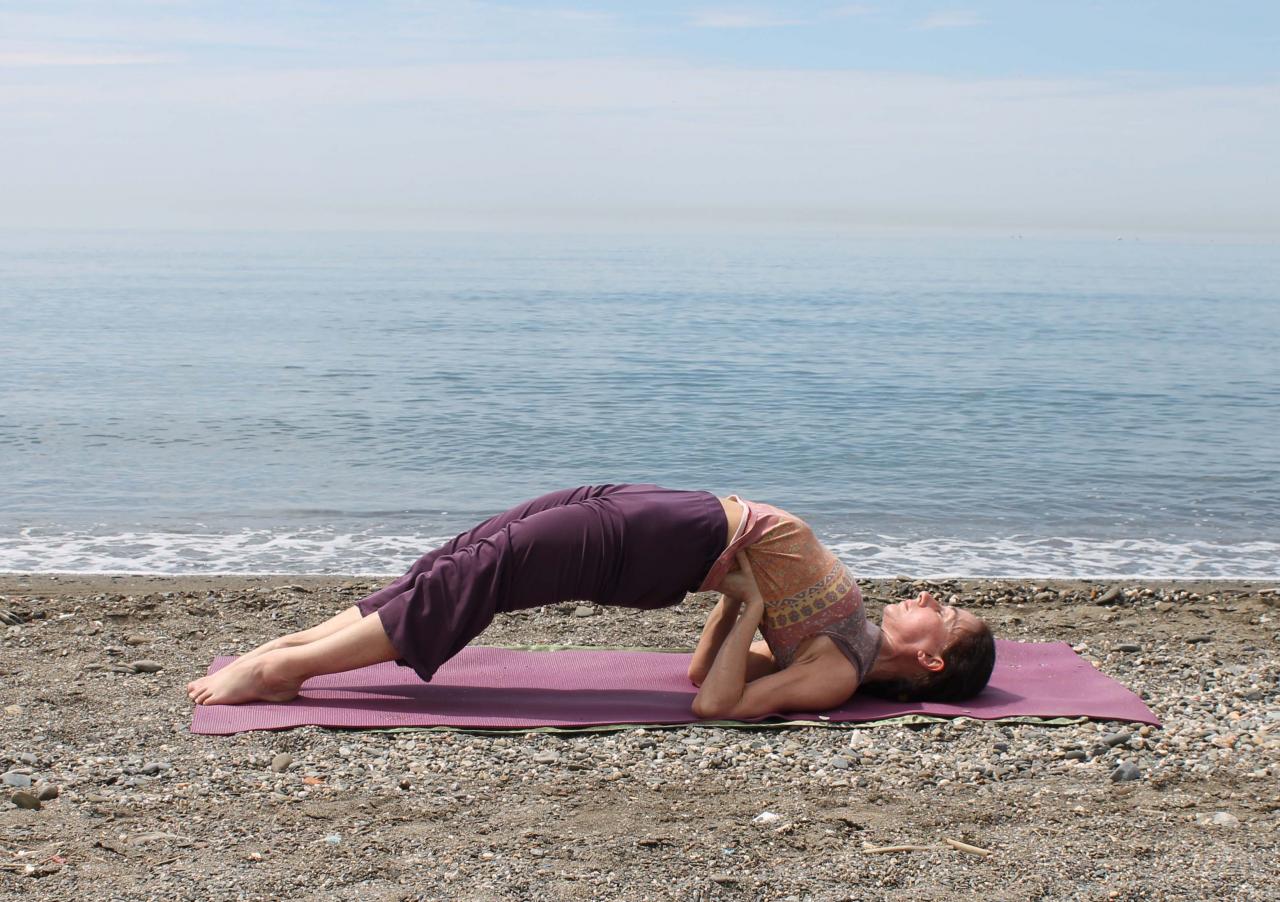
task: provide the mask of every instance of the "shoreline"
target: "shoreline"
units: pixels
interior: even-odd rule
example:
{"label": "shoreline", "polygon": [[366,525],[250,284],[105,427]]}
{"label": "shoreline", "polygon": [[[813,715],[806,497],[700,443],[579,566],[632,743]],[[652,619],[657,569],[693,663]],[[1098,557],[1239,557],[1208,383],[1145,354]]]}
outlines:
{"label": "shoreline", "polygon": [[[65,592],[84,588],[109,586],[129,592],[144,591],[161,583],[205,584],[229,588],[250,588],[284,582],[316,588],[332,585],[365,584],[385,585],[403,574],[323,573],[282,573],[276,572],[248,573],[165,573],[96,571],[90,572],[68,571],[0,571],[0,593],[26,591],[47,586]],[[1280,590],[1280,580],[1255,577],[1223,578],[1178,577],[1158,578],[1097,576],[1093,577],[1048,577],[922,576],[900,575],[891,577],[856,577],[858,585],[878,589],[908,583],[958,587],[962,590],[1032,587],[1063,593],[1089,594],[1100,587],[1109,588],[1114,586],[1194,592],[1201,594],[1223,591],[1242,593]]]}
{"label": "shoreline", "polygon": [[[752,731],[698,726],[577,735],[348,731],[313,728],[219,736],[194,736],[184,686],[218,654],[241,653],[268,638],[314,624],[384,584],[380,578],[323,576],[0,575],[0,607],[21,622],[0,627],[0,770],[50,796],[37,811],[15,807],[12,781],[0,797],[0,896],[45,899],[415,898],[448,900],[599,899],[965,898],[978,886],[1000,886],[1000,899],[1269,898],[1280,881],[1280,810],[1274,802],[1280,767],[1280,585],[1266,581],[1019,580],[859,580],[870,609],[922,587],[962,597],[1005,639],[1069,642],[1086,659],[1142,696],[1164,726],[1095,722],[1058,726],[987,723],[961,718],[941,724]],[[477,643],[691,647],[715,601],[703,593],[670,608],[646,611],[567,603],[500,615]],[[992,851],[987,857],[957,850],[948,839]],[[867,851],[899,844],[926,848],[892,853]],[[138,659],[155,663],[154,673],[127,666]]]}

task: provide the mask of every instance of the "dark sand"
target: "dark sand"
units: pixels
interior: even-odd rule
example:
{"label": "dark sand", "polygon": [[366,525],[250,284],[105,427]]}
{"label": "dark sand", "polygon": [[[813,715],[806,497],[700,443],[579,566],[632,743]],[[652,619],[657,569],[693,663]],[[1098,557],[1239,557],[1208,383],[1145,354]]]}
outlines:
{"label": "dark sand", "polygon": [[[331,577],[0,576],[0,611],[16,612],[22,624],[0,627],[0,766],[12,781],[59,794],[31,811],[6,802],[0,813],[0,896],[35,899],[960,899],[1277,898],[1280,893],[1280,655],[1280,589],[1261,582],[1173,583],[966,580],[931,586],[973,605],[1006,638],[1067,641],[1143,696],[1166,726],[1142,731],[1122,724],[1011,726],[962,721],[936,726],[763,732],[700,728],[571,736],[298,731],[193,737],[184,685],[218,654],[239,653],[276,634],[312,625],[380,585],[377,580]],[[692,645],[712,600],[693,595],[677,608],[645,613],[564,605],[502,617],[480,641],[492,644]],[[887,580],[861,582],[873,602],[916,591],[925,584]],[[162,665],[157,673],[129,673],[122,664],[141,659]],[[895,854],[866,851],[896,843],[938,847]],[[948,837],[989,849],[982,857],[944,845]],[[1138,767],[1137,780],[1112,781],[1121,762]],[[1096,601],[1115,585],[1129,590],[1103,605]]]}

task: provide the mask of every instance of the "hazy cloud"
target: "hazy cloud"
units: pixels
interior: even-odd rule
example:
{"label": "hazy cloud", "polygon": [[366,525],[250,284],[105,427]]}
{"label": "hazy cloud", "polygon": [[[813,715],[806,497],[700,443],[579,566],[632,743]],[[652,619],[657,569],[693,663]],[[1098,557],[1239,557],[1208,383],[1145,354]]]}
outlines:
{"label": "hazy cloud", "polygon": [[[802,220],[874,225],[967,225],[1280,231],[1280,185],[1271,175],[1280,151],[1280,87],[1270,69],[1250,80],[1199,85],[1186,76],[954,77],[819,65],[802,41],[728,40],[714,29],[764,29],[802,24],[784,5],[699,12],[702,31],[682,12],[580,16],[568,3],[556,10],[473,2],[335,4],[309,16],[230,1],[217,17],[194,5],[139,5],[120,0],[118,6],[57,7],[57,14],[0,14],[0,123],[0,225],[386,228],[582,217],[625,222],[644,216],[669,222]],[[868,29],[871,43],[898,38],[903,53],[932,44],[918,28],[976,25],[972,12],[938,12],[926,19],[876,6],[867,22],[840,22],[840,5],[816,7],[811,15],[839,44]]]}
{"label": "hazy cloud", "polygon": [[935,12],[927,16],[919,22],[918,27],[922,29],[948,29],[973,27],[984,24],[985,20],[977,12],[966,10],[952,10]]}
{"label": "hazy cloud", "polygon": [[827,15],[837,18],[844,17],[851,17],[869,15],[877,11],[875,7],[869,4],[861,3],[855,3],[851,4],[845,4],[829,9]]}
{"label": "hazy cloud", "polygon": [[569,218],[762,221],[784,218],[875,224],[1280,230],[1280,188],[1269,175],[1280,150],[1280,86],[1183,87],[1082,79],[961,79],[877,73],[696,66],[660,60],[495,62],[371,68],[153,74],[134,66],[108,69],[92,80],[11,83],[0,92],[0,115],[9,127],[0,148],[0,225],[386,228]]}
{"label": "hazy cloud", "polygon": [[140,65],[166,63],[174,61],[174,57],[151,54],[135,53],[117,53],[58,51],[12,51],[0,50],[0,68],[55,67],[78,67]]}
{"label": "hazy cloud", "polygon": [[747,29],[785,27],[805,24],[806,20],[781,17],[771,13],[759,11],[702,11],[694,14],[689,21],[693,27],[723,29]]}

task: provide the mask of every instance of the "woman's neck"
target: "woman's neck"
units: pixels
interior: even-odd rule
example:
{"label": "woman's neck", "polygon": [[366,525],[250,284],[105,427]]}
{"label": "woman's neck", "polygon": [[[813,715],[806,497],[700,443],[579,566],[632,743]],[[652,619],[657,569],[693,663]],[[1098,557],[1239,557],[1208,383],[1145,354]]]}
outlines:
{"label": "woman's neck", "polygon": [[894,635],[882,625],[881,630],[882,635],[880,645],[874,662],[862,682],[872,682],[900,678],[906,675],[906,670],[903,665],[899,651],[899,646]]}

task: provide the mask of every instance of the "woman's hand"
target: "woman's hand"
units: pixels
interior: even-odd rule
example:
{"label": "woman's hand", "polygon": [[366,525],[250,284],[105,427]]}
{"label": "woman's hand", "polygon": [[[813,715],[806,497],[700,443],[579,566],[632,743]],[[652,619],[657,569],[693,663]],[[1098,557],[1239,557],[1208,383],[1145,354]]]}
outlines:
{"label": "woman's hand", "polygon": [[[744,644],[740,654],[746,659],[753,657],[747,648],[763,614],[763,602],[745,554],[738,552],[737,557],[737,569],[723,577],[718,588],[721,598],[705,624],[696,649],[691,658],[688,670],[689,679],[700,688],[724,652],[723,646],[733,630],[743,633]],[[737,664],[738,670],[743,672],[744,664]]]}
{"label": "woman's hand", "polygon": [[739,551],[735,557],[737,568],[726,574],[718,588],[720,592],[733,600],[750,604],[754,602],[763,603],[751,566],[744,552]]}

